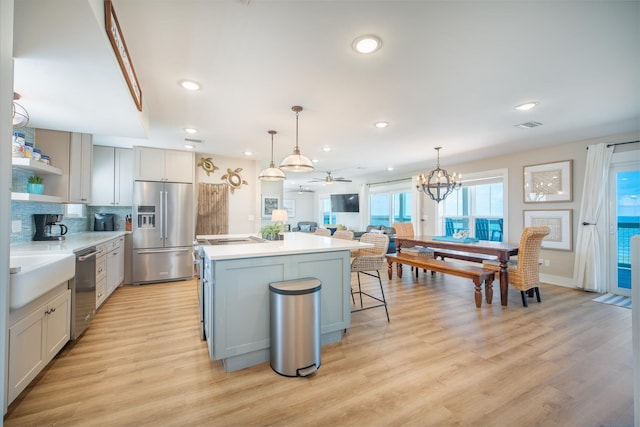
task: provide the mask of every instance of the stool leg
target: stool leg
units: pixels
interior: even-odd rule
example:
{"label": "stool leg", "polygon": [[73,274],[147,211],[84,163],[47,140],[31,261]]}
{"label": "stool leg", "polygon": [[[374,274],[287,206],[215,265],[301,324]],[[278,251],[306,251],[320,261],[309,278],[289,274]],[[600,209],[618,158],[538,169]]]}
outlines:
{"label": "stool leg", "polygon": [[[388,321],[389,323],[390,321],[390,319],[388,311],[386,299],[384,293],[382,284],[379,271],[377,271],[378,275],[378,278],[381,290],[382,298]],[[416,269],[416,274],[417,272],[417,267]]]}

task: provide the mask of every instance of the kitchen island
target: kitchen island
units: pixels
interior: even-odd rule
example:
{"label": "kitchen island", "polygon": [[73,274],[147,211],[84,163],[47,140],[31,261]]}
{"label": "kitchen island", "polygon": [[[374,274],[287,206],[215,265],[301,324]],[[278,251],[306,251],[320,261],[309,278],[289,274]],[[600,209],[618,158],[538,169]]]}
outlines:
{"label": "kitchen island", "polygon": [[[315,277],[321,281],[321,345],[339,342],[342,336],[342,331],[350,326],[350,250],[372,246],[355,241],[341,240],[304,233],[284,233],[284,240],[261,242],[238,241],[249,235],[197,236],[200,241],[210,240],[214,244],[200,246],[203,259],[203,281],[204,327],[210,359],[222,361],[225,371],[229,372],[269,361],[270,355],[270,326],[269,283],[309,277]],[[215,244],[223,240],[227,244]]]}

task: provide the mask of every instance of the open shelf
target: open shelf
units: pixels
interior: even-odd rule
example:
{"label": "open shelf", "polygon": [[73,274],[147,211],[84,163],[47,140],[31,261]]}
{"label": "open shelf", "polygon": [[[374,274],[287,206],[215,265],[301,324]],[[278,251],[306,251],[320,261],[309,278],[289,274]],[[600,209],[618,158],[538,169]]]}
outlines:
{"label": "open shelf", "polygon": [[36,172],[41,174],[56,175],[62,175],[62,170],[58,168],[30,158],[12,157],[12,165],[14,169],[18,169],[32,172]]}
{"label": "open shelf", "polygon": [[29,193],[11,192],[11,200],[14,201],[35,202],[52,203],[63,203],[62,197],[45,195],[43,194],[33,194]]}

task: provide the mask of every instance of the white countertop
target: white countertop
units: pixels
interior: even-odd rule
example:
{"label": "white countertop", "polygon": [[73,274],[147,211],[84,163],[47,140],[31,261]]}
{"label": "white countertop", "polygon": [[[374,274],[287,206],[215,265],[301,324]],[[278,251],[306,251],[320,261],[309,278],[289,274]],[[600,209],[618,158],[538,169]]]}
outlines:
{"label": "white countertop", "polygon": [[[256,243],[221,245],[205,245],[201,246],[206,257],[211,260],[219,260],[249,258],[308,253],[330,252],[366,248],[374,245],[353,240],[347,240],[321,236],[309,233],[293,232],[284,234],[284,240],[270,241],[263,243]],[[211,235],[197,236],[198,239],[233,238],[246,238],[250,236],[259,236],[255,234],[232,234],[230,235]]]}
{"label": "white countertop", "polygon": [[71,234],[67,234],[64,240],[54,241],[33,241],[11,245],[10,250],[10,255],[20,255],[38,253],[70,253],[106,242],[116,237],[125,235],[128,232],[122,231],[110,231],[106,232],[84,232]]}

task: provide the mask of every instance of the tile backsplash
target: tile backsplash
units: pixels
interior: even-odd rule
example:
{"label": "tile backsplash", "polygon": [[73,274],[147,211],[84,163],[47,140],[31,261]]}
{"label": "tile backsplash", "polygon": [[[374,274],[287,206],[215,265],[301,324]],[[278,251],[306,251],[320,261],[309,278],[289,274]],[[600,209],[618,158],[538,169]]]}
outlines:
{"label": "tile backsplash", "polygon": [[[11,207],[11,213],[12,221],[21,220],[21,231],[11,233],[11,244],[27,242],[31,240],[35,231],[34,225],[33,214],[65,214],[65,204],[59,204],[13,201]],[[68,228],[68,233],[75,233],[87,231],[93,231],[94,213],[113,213],[117,215],[117,229],[121,230],[125,230],[125,219],[126,215],[131,215],[131,207],[95,206],[87,206],[85,210],[86,216],[81,218],[69,217],[64,217],[63,222]]]}

